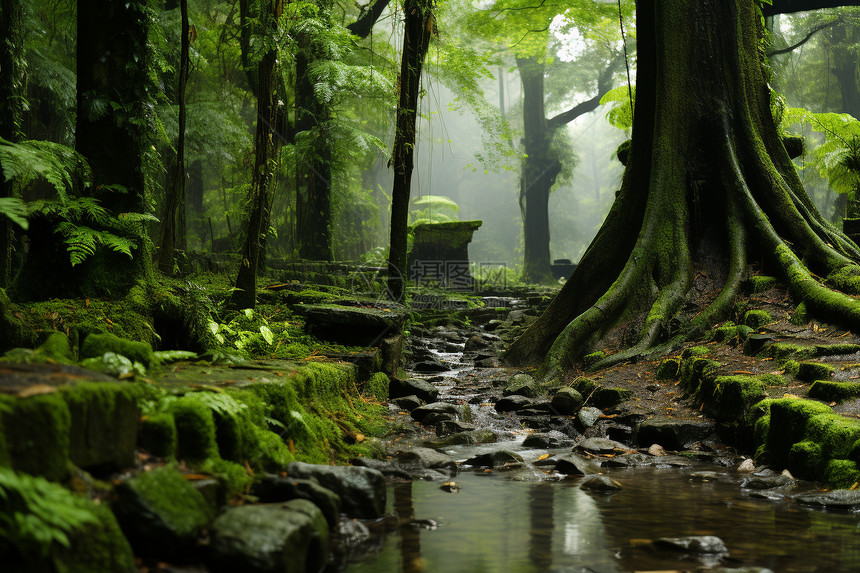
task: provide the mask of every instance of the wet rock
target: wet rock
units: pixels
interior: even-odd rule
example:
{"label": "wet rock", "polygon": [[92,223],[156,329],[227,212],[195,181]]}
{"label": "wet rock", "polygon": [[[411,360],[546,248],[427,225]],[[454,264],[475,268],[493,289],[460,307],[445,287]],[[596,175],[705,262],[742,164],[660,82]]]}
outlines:
{"label": "wet rock", "polygon": [[498,368],[502,365],[500,360],[496,357],[489,357],[487,358],[478,359],[474,361],[474,366],[482,368]]}
{"label": "wet rock", "polygon": [[654,548],[660,550],[666,550],[677,551],[686,553],[707,554],[727,554],[728,550],[724,542],[719,538],[715,536],[691,536],[689,537],[667,538],[661,538],[651,542]]}
{"label": "wet rock", "polygon": [[216,519],[210,531],[211,537],[209,567],[213,572],[225,572],[246,571],[255,573],[314,572],[322,570],[326,563],[329,541],[328,527],[321,511],[312,503],[302,498],[279,504],[245,505],[231,508]]}
{"label": "wet rock", "polygon": [[633,429],[629,426],[616,423],[611,423],[606,425],[606,436],[610,439],[624,443],[631,443],[635,442]]}
{"label": "wet rock", "polygon": [[561,432],[557,431],[551,431],[546,433],[533,433],[526,437],[523,443],[523,447],[537,449],[550,449],[563,447],[572,444],[572,440],[568,436]]}
{"label": "wet rock", "polygon": [[555,426],[556,422],[551,416],[536,412],[528,412],[526,409],[518,413],[521,423],[524,427],[541,431],[549,431]]}
{"label": "wet rock", "polygon": [[644,454],[636,452],[632,453],[615,456],[607,460],[603,461],[603,466],[614,468],[628,468],[652,466],[657,465],[657,461],[654,457]]}
{"label": "wet rock", "polygon": [[435,431],[438,437],[445,437],[456,433],[467,432],[475,430],[475,426],[453,420],[445,420],[435,424]]}
{"label": "wet rock", "polygon": [[414,395],[426,402],[433,402],[437,399],[439,392],[437,388],[430,383],[420,378],[410,378],[403,380],[396,378],[391,378],[389,385],[389,396],[396,398],[406,397]]}
{"label": "wet rock", "polygon": [[600,493],[613,493],[621,490],[623,487],[620,483],[604,475],[589,475],[581,483],[580,488],[584,490]]}
{"label": "wet rock", "polygon": [[777,488],[786,488],[794,486],[796,481],[790,476],[780,474],[771,476],[751,476],[743,480],[742,488],[757,490],[765,490]]}
{"label": "wet rock", "polygon": [[428,357],[421,360],[413,364],[410,368],[415,372],[421,373],[444,372],[450,370],[450,366],[437,359]]}
{"label": "wet rock", "polygon": [[351,466],[335,466],[308,464],[301,462],[291,462],[287,468],[287,476],[293,478],[315,479],[324,487],[339,495],[342,501],[342,511],[352,517],[371,519],[380,517],[384,514],[387,494],[385,479],[381,472],[370,468]]}
{"label": "wet rock", "polygon": [[395,399],[390,401],[396,405],[398,409],[409,412],[425,404],[425,401],[415,395],[411,395]]}
{"label": "wet rock", "polygon": [[575,454],[569,454],[561,457],[556,460],[555,470],[561,473],[569,475],[589,475],[599,473],[600,469],[599,465],[582,457]]}
{"label": "wet rock", "polygon": [[523,462],[522,456],[514,452],[507,450],[499,450],[491,452],[477,455],[463,462],[469,466],[479,467],[500,468],[504,466],[518,465]]}
{"label": "wet rock", "polygon": [[456,417],[454,414],[447,412],[434,412],[429,414],[422,419],[421,424],[427,427],[434,427],[438,424],[448,421],[455,421]]}
{"label": "wet rock", "polygon": [[503,392],[503,396],[507,396],[516,395],[525,396],[529,398],[535,398],[540,394],[536,383],[533,377],[527,374],[515,374],[510,378]]}
{"label": "wet rock", "polygon": [[162,558],[173,558],[193,549],[199,533],[214,518],[214,510],[209,507],[204,498],[182,475],[175,466],[169,465],[148,472],[142,473],[121,483],[115,488],[116,498],[112,508],[123,531],[137,554],[144,556],[158,556]]}
{"label": "wet rock", "polygon": [[500,340],[498,336],[487,333],[479,333],[470,337],[465,343],[464,350],[468,352],[490,348],[497,342]]}
{"label": "wet rock", "polygon": [[589,428],[595,425],[603,414],[603,413],[600,409],[593,407],[582,407],[576,415],[576,423],[578,428],[582,430]]}
{"label": "wet rock", "polygon": [[401,467],[408,470],[423,469],[431,469],[438,470],[451,475],[456,474],[457,470],[457,464],[453,459],[446,455],[431,448],[416,447],[408,450],[397,452],[396,457]]}
{"label": "wet rock", "polygon": [[341,502],[340,497],[330,490],[323,487],[313,480],[290,478],[277,475],[265,475],[254,483],[251,492],[261,503],[280,503],[296,499],[304,499],[310,501],[321,510],[328,524],[329,528],[334,529],[339,522]]}
{"label": "wet rock", "polygon": [[449,414],[454,420],[459,416],[461,412],[457,405],[444,402],[434,402],[415,409],[411,412],[411,416],[417,421],[423,423],[424,419],[431,414],[436,413],[444,413]]}
{"label": "wet rock", "polygon": [[860,509],[860,491],[856,490],[852,491],[843,489],[826,492],[814,492],[796,496],[794,499],[800,504],[832,510],[847,511],[855,511]]}
{"label": "wet rock", "polygon": [[659,444],[652,444],[647,451],[648,454],[654,456],[663,456],[667,455],[666,450]]}
{"label": "wet rock", "polygon": [[464,445],[475,444],[494,443],[498,441],[498,436],[494,431],[487,429],[481,429],[467,432],[458,432],[444,438],[425,442],[428,447],[435,448],[440,448],[455,445]]}
{"label": "wet rock", "polygon": [[701,442],[715,433],[715,426],[711,421],[670,418],[666,417],[657,417],[641,423],[638,430],[638,442],[641,446],[657,443],[669,450],[682,450],[687,449],[697,442]]}
{"label": "wet rock", "polygon": [[587,438],[576,444],[575,450],[596,454],[605,454],[623,452],[628,452],[631,448],[619,442],[604,438]]}
{"label": "wet rock", "polygon": [[751,458],[747,458],[738,466],[737,471],[743,473],[750,473],[755,471],[755,466],[754,462]]}
{"label": "wet rock", "polygon": [[689,475],[689,479],[692,481],[701,482],[710,482],[718,480],[718,476],[717,472],[711,471],[700,471],[698,472],[694,472]]}
{"label": "wet rock", "polygon": [[500,399],[495,403],[495,408],[497,412],[506,412],[517,411],[526,408],[532,404],[533,400],[521,395],[510,395],[512,396],[507,396]]}
{"label": "wet rock", "polygon": [[412,477],[409,473],[398,466],[394,463],[382,460],[370,458],[361,457],[350,460],[350,463],[355,466],[371,468],[380,472],[388,479],[410,480]]}

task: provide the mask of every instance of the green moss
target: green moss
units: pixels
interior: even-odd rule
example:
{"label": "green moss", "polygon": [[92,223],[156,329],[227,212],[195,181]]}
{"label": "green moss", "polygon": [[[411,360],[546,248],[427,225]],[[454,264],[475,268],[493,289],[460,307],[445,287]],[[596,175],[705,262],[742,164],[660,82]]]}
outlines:
{"label": "green moss", "polygon": [[821,475],[823,466],[823,456],[821,446],[814,442],[809,440],[804,441],[793,444],[789,452],[788,461],[788,465],[797,476],[804,479],[815,479]]}
{"label": "green moss", "polygon": [[737,336],[737,325],[731,321],[727,321],[722,325],[710,331],[706,338],[709,340],[719,342],[727,342]]}
{"label": "green moss", "polygon": [[860,481],[860,471],[855,461],[840,459],[833,459],[828,461],[824,470],[823,475],[824,479],[835,488],[849,489],[856,486]]}
{"label": "green moss", "polygon": [[794,377],[798,376],[800,368],[800,362],[793,360],[789,360],[784,363],[783,367],[786,373]]}
{"label": "green moss", "polygon": [[818,353],[815,346],[806,346],[780,342],[776,342],[765,348],[766,355],[773,358],[778,361],[793,360],[798,361],[816,357]]}
{"label": "green moss", "polygon": [[17,471],[43,477],[52,481],[60,481],[68,475],[69,459],[69,433],[71,422],[69,409],[65,401],[59,393],[51,393],[23,398],[0,395],[0,416],[9,465]]}
{"label": "green moss", "polygon": [[676,379],[680,373],[680,360],[676,358],[670,358],[662,361],[658,367],[655,375],[656,379],[661,380]]}
{"label": "green moss", "polygon": [[798,326],[802,326],[808,324],[811,319],[809,314],[807,310],[805,302],[801,302],[795,309],[792,314],[790,320],[791,324]]}
{"label": "green moss", "polygon": [[587,368],[603,359],[607,355],[602,351],[598,351],[585,355],[582,360],[582,363],[585,368]]}
{"label": "green moss", "polygon": [[744,423],[752,407],[768,396],[763,383],[760,379],[754,376],[734,375],[736,376],[704,377],[701,382],[699,392],[699,398],[704,401],[706,411],[720,422],[735,425]]}
{"label": "green moss", "polygon": [[376,401],[382,402],[388,399],[389,391],[389,385],[390,381],[387,375],[381,372],[377,372],[364,384],[364,393],[368,395]]}
{"label": "green moss", "polygon": [[855,295],[860,295],[860,268],[856,265],[846,265],[829,274],[825,280],[825,284],[830,287],[848,294]]}
{"label": "green moss", "polygon": [[814,381],[810,387],[807,394],[809,398],[820,400],[826,402],[841,402],[850,399],[860,397],[860,383],[839,382],[826,380]]}
{"label": "green moss", "polygon": [[821,414],[831,414],[832,410],[824,404],[814,401],[791,398],[785,398],[770,401],[770,422],[766,442],[768,456],[775,465],[787,466],[788,454],[792,445],[805,439],[807,424],[812,417]]}
{"label": "green moss", "polygon": [[106,353],[111,352],[124,356],[130,360],[139,362],[148,368],[156,364],[156,361],[151,344],[144,342],[137,342],[125,339],[112,334],[91,334],[87,336],[81,347],[80,354],[81,358],[92,358],[102,356]]}
{"label": "green moss", "polygon": [[55,331],[49,334],[43,343],[39,347],[37,351],[54,360],[63,361],[69,360],[73,358],[71,349],[68,338],[64,333]]}
{"label": "green moss", "polygon": [[777,278],[772,276],[757,276],[750,276],[747,280],[750,291],[755,294],[764,292],[775,286],[778,282]]}
{"label": "green moss", "polygon": [[192,463],[201,462],[209,458],[218,458],[219,454],[216,439],[216,427],[212,410],[208,406],[197,400],[184,396],[169,404],[167,410],[174,418],[177,437],[177,456]]}
{"label": "green moss", "polygon": [[744,325],[748,326],[754,329],[760,328],[772,322],[773,320],[770,314],[763,310],[749,310],[744,315],[743,321]]}
{"label": "green moss", "polygon": [[824,454],[828,458],[843,459],[849,456],[855,442],[860,440],[860,420],[853,418],[849,418],[829,412],[815,415],[810,417],[807,422],[805,436],[809,439],[820,445]]}
{"label": "green moss", "polygon": [[680,385],[683,390],[689,394],[693,394],[697,392],[702,379],[716,371],[721,365],[719,362],[703,358],[690,357],[681,361],[681,380]]}
{"label": "green moss", "polygon": [[107,504],[96,504],[81,499],[81,504],[97,518],[97,523],[71,533],[69,548],[55,547],[51,554],[56,573],[134,573],[137,569],[131,547],[121,531],[114,515]]}
{"label": "green moss", "polygon": [[601,409],[607,409],[612,408],[630,398],[632,392],[627,389],[615,387],[604,387],[598,386],[591,398],[588,402]]}
{"label": "green moss", "polygon": [[816,350],[817,356],[833,356],[853,354],[860,352],[860,345],[848,343],[842,343],[838,344],[816,345]]}
{"label": "green moss", "polygon": [[172,457],[176,451],[178,442],[176,425],[172,413],[161,412],[145,417],[141,420],[138,441],[139,446],[154,456],[163,457]]}
{"label": "green moss", "polygon": [[218,458],[210,458],[200,465],[201,470],[219,477],[224,483],[228,490],[232,492],[247,492],[253,482],[253,478],[244,466],[238,463]]}
{"label": "green moss", "polygon": [[819,362],[803,362],[800,363],[796,374],[797,378],[803,381],[810,382],[816,380],[826,380],[832,377],[836,369],[831,365]]}
{"label": "green moss", "polygon": [[756,377],[767,387],[782,387],[788,385],[789,381],[785,377],[775,374],[763,374]]}
{"label": "green moss", "polygon": [[682,352],[681,357],[683,359],[693,357],[701,357],[708,354],[710,351],[709,347],[705,346],[693,346],[688,348],[687,348]]}

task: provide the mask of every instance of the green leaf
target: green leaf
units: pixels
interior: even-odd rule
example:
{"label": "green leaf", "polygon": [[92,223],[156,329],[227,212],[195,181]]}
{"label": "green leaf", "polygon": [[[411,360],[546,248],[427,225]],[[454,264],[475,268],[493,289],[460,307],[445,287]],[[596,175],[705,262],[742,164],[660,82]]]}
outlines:
{"label": "green leaf", "polygon": [[261,325],[259,328],[260,332],[267,343],[271,345],[274,339],[274,336],[271,330],[265,325]]}
{"label": "green leaf", "polygon": [[22,229],[27,230],[29,226],[29,222],[26,218],[27,214],[27,209],[26,205],[21,199],[14,197],[0,197],[0,214],[5,215],[15,223],[19,225]]}

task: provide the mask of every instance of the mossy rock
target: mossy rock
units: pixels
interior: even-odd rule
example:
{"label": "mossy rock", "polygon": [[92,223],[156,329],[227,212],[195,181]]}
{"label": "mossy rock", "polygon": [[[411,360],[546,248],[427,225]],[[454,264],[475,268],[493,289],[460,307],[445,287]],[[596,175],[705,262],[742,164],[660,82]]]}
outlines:
{"label": "mossy rock", "polygon": [[707,338],[709,340],[719,342],[728,342],[732,339],[737,336],[737,325],[731,321],[727,321],[722,325],[713,329],[708,333]]}
{"label": "mossy rock", "polygon": [[674,379],[678,377],[680,373],[680,359],[675,358],[671,358],[662,361],[658,367],[655,376],[659,380],[665,380]]}
{"label": "mossy rock", "polygon": [[860,469],[855,461],[842,459],[832,459],[827,462],[823,472],[823,477],[826,482],[835,488],[848,489],[855,487],[860,483]]}
{"label": "mossy rock", "polygon": [[722,366],[720,362],[703,358],[692,357],[681,360],[681,377],[680,386],[687,393],[692,394],[697,392],[702,379],[715,372]]}
{"label": "mossy rock", "polygon": [[377,401],[382,402],[387,401],[389,394],[389,389],[390,379],[385,373],[377,372],[371,376],[369,380],[364,385],[363,392],[367,395]]}
{"label": "mossy rock", "polygon": [[167,412],[173,415],[177,437],[177,457],[192,462],[201,462],[211,457],[219,457],[215,421],[211,408],[202,402],[184,396],[168,405]]}
{"label": "mossy rock", "polygon": [[711,350],[706,346],[693,346],[687,348],[683,350],[681,355],[681,359],[684,359],[692,357],[701,357],[707,355]]}
{"label": "mossy rock", "polygon": [[824,414],[831,415],[833,410],[826,405],[815,401],[792,398],[785,398],[770,401],[769,405],[770,413],[770,418],[767,435],[765,439],[767,453],[772,463],[785,467],[788,462],[788,455],[792,446],[796,443],[807,439],[807,425],[813,417]]}
{"label": "mossy rock", "polygon": [[798,376],[800,369],[800,362],[796,360],[788,360],[783,364],[783,368],[786,373],[794,377]]}
{"label": "mossy rock", "polygon": [[174,417],[171,413],[161,412],[145,417],[141,420],[138,438],[139,446],[154,456],[163,457],[173,457],[177,447],[177,432]]}
{"label": "mossy rock", "polygon": [[55,331],[49,334],[45,341],[35,350],[43,355],[53,360],[62,362],[69,361],[73,358],[73,354],[71,348],[68,337],[65,333]]}
{"label": "mossy rock", "polygon": [[835,344],[816,345],[816,355],[821,357],[826,356],[840,356],[860,353],[860,344],[844,343],[839,343]]}
{"label": "mossy rock", "polygon": [[748,277],[747,284],[749,289],[752,294],[756,294],[764,292],[772,288],[778,284],[778,278],[771,276],[759,276],[757,275]]}
{"label": "mossy rock", "polygon": [[800,302],[794,310],[792,314],[790,319],[790,323],[797,326],[802,326],[808,324],[811,318],[807,309],[805,302]]}
{"label": "mossy rock", "polygon": [[596,407],[603,410],[609,409],[614,407],[630,398],[632,392],[627,389],[615,387],[608,387],[598,386],[587,402]]}
{"label": "mossy rock", "polygon": [[209,506],[202,495],[182,475],[174,465],[168,465],[138,475],[119,484],[116,488],[116,499],[111,506],[124,532],[138,555],[169,559],[180,556],[194,548],[201,531],[214,519],[214,509]]}
{"label": "mossy rock", "polygon": [[116,383],[88,382],[63,387],[60,393],[67,403],[70,414],[69,443],[69,458],[76,465],[89,471],[106,472],[116,471],[134,465],[139,413],[137,402],[140,392],[136,386],[126,383]]}
{"label": "mossy rock", "polygon": [[99,357],[111,352],[124,356],[132,361],[141,362],[147,369],[156,364],[156,360],[151,344],[144,342],[137,342],[121,338],[108,332],[104,334],[88,334],[81,347],[80,354],[81,359]]}
{"label": "mossy rock", "polygon": [[805,479],[815,479],[821,475],[823,466],[823,455],[821,446],[813,441],[807,440],[792,444],[788,457],[788,465],[792,470],[796,476]]}
{"label": "mossy rock", "polygon": [[741,375],[723,376],[714,378],[707,376],[701,380],[698,397],[704,401],[704,410],[722,423],[728,423],[734,426],[743,424],[753,406],[757,404],[768,396],[764,384],[758,377]]}
{"label": "mossy rock", "polygon": [[798,366],[796,377],[802,381],[809,382],[816,380],[827,380],[832,377],[835,371],[835,367],[831,365],[819,362],[801,362]]}
{"label": "mossy rock", "polygon": [[815,415],[808,419],[805,434],[806,438],[820,445],[823,453],[827,458],[838,459],[848,458],[852,452],[854,445],[860,438],[860,420],[829,412]]}
{"label": "mossy rock", "polygon": [[588,368],[601,360],[606,357],[605,352],[601,351],[597,351],[586,355],[582,358],[583,367]]}
{"label": "mossy rock", "polygon": [[744,315],[743,324],[754,329],[760,328],[772,322],[773,320],[770,314],[766,311],[757,309],[747,311]]}
{"label": "mossy rock", "polygon": [[777,361],[795,360],[800,361],[815,357],[819,355],[816,346],[806,345],[800,345],[782,342],[776,342],[766,347],[764,352],[767,356],[772,358]]}
{"label": "mossy rock", "polygon": [[68,548],[54,547],[52,551],[52,559],[55,573],[134,573],[138,571],[130,544],[123,534],[114,515],[107,504],[95,504],[89,501],[81,500],[87,510],[93,513],[97,519],[97,523],[88,525],[85,529],[72,532],[69,537],[70,544]]}
{"label": "mossy rock", "polygon": [[71,417],[67,403],[58,392],[20,398],[0,394],[0,433],[5,451],[1,453],[7,464],[17,471],[45,478],[52,481],[62,481],[69,473],[69,432],[71,424]]}
{"label": "mossy rock", "polygon": [[807,395],[810,398],[827,402],[840,402],[851,399],[860,397],[860,383],[841,382],[826,380],[816,380],[809,388]]}

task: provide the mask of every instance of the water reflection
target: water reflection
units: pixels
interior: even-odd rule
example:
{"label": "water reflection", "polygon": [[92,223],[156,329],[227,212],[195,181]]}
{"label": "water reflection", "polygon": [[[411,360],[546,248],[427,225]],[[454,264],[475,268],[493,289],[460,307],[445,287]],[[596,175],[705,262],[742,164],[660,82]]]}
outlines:
{"label": "water reflection", "polygon": [[[510,480],[502,475],[461,474],[457,479],[463,490],[460,494],[445,493],[433,481],[393,485],[391,512],[397,515],[399,526],[383,541],[380,553],[346,568],[351,572],[453,573],[478,571],[520,573],[593,571],[599,573],[645,570],[694,570],[707,564],[694,557],[659,553],[647,549],[646,541],[665,536],[716,535],[724,540],[731,554],[721,565],[727,567],[766,567],[779,572],[860,570],[860,520],[856,514],[830,514],[805,509],[787,502],[773,503],[749,498],[741,492],[738,479],[726,474],[724,483],[692,483],[683,470],[638,470],[612,474],[625,487],[613,496],[591,495],[579,489],[577,480],[554,483],[532,483]],[[430,519],[439,523],[437,530],[420,529],[409,521]]]}

